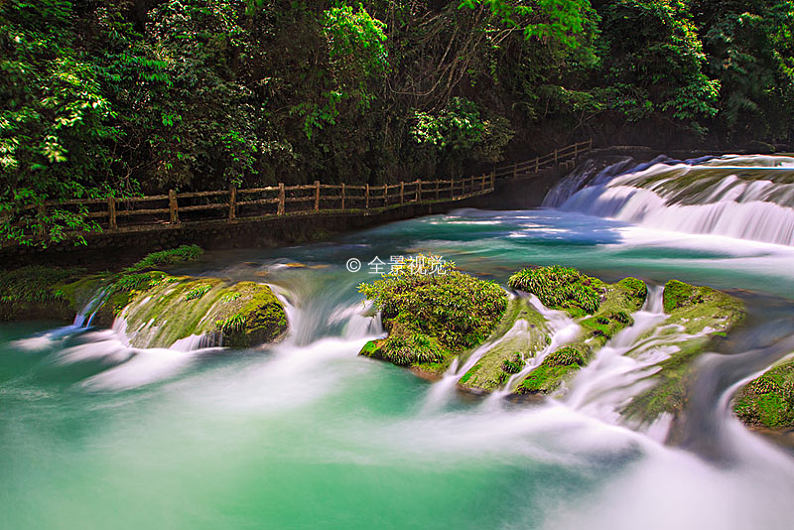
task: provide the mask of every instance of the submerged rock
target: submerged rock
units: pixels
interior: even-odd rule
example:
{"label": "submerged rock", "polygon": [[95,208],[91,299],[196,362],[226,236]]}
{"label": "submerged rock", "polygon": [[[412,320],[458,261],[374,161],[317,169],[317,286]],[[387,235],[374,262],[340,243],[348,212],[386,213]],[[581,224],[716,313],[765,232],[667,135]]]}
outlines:
{"label": "submerged rock", "polygon": [[774,365],[759,377],[751,381],[739,390],[734,398],[733,409],[737,416],[746,424],[754,428],[767,429],[776,432],[794,431],[794,359],[789,357]]}

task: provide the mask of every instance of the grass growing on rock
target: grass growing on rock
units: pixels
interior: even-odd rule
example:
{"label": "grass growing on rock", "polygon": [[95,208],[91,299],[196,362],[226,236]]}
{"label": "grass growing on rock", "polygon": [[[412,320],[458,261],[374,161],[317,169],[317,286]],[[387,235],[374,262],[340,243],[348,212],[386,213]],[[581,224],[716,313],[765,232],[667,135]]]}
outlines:
{"label": "grass growing on rock", "polygon": [[183,245],[175,248],[151,253],[133,265],[124,269],[123,273],[131,273],[165,267],[173,265],[186,263],[200,259],[203,254],[203,250],[197,245]]}
{"label": "grass growing on rock", "polygon": [[83,278],[86,272],[82,269],[39,266],[28,266],[9,271],[0,271],[0,321],[28,319],[46,319],[71,320],[90,295],[84,291],[93,289],[96,283],[93,278]]}
{"label": "grass growing on rock", "polygon": [[423,256],[406,262],[406,266],[372,283],[361,284],[358,290],[380,310],[383,323],[389,334],[387,338],[369,343],[361,350],[362,355],[383,359],[402,366],[416,366],[431,371],[437,371],[455,355],[482,343],[495,328],[507,306],[507,295],[496,283],[480,280],[455,270],[453,264],[447,262],[432,273],[419,267],[420,262],[431,259]]}
{"label": "grass growing on rock", "polygon": [[752,426],[762,427],[779,431],[788,431],[794,429],[794,360],[789,358],[775,365],[759,377],[751,381],[740,390],[735,397],[733,409],[737,416],[745,423]]}
{"label": "grass growing on rock", "polygon": [[565,310],[574,317],[595,313],[599,306],[604,284],[600,280],[583,275],[576,269],[558,266],[529,268],[518,271],[509,278],[508,284],[511,288],[535,294],[544,305],[552,309]]}

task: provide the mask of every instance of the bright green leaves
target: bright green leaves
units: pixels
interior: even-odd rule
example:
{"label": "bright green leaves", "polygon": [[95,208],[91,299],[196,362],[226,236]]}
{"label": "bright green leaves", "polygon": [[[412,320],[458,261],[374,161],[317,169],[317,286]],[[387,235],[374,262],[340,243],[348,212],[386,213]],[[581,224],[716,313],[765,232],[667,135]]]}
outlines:
{"label": "bright green leaves", "polygon": [[589,0],[536,0],[528,3],[511,0],[461,0],[458,7],[473,9],[484,8],[490,11],[497,20],[509,28],[522,31],[524,38],[545,41],[553,40],[569,48],[578,48],[585,39],[593,12]]}
{"label": "bright green leaves", "polygon": [[498,160],[504,147],[510,140],[514,133],[508,120],[500,116],[484,116],[474,102],[461,97],[452,97],[446,107],[436,112],[414,110],[410,132],[415,142],[423,146],[432,147],[437,150],[442,157],[457,158],[461,156],[473,156],[492,161]]}
{"label": "bright green leaves", "polygon": [[436,146],[440,148],[448,147],[453,150],[470,148],[479,141],[484,127],[476,104],[464,98],[453,97],[447,106],[438,113],[415,111],[414,115],[416,122],[410,131],[417,143]]}
{"label": "bright green leaves", "polygon": [[360,3],[356,12],[351,6],[345,5],[331,8],[323,13],[323,29],[329,44],[329,52],[331,60],[346,63],[354,63],[367,76],[381,73],[388,68],[386,42],[387,38],[384,32],[386,27],[384,23],[370,15]]}
{"label": "bright green leaves", "polygon": [[603,55],[608,74],[608,87],[603,93],[609,108],[620,111],[630,120],[638,120],[655,115],[678,120],[697,132],[705,132],[700,120],[715,116],[719,91],[719,81],[708,77],[704,71],[705,55],[688,3],[681,1],[639,0],[619,0],[608,5],[604,10],[604,41],[608,47]]}
{"label": "bright green leaves", "polygon": [[388,65],[386,42],[385,24],[369,14],[361,3],[356,11],[350,6],[342,3],[323,12],[320,18],[323,34],[327,42],[329,67],[329,83],[323,94],[322,102],[303,102],[293,107],[290,112],[304,118],[303,131],[310,140],[315,130],[321,129],[326,125],[335,125],[341,101],[350,99],[362,110],[368,109],[375,98],[375,89],[371,82],[387,71]]}
{"label": "bright green leaves", "polygon": [[0,16],[0,46],[3,50],[0,60],[0,99],[0,168],[3,184],[0,188],[0,211],[17,214],[0,225],[0,238],[30,245],[36,236],[42,242],[62,240],[70,232],[94,229],[96,225],[86,220],[81,211],[68,211],[56,208],[19,209],[25,206],[40,205],[46,201],[92,196],[103,192],[103,184],[110,178],[112,165],[116,159],[112,144],[121,138],[121,132],[114,124],[116,114],[101,87],[96,68],[78,47],[71,29],[72,21],[71,3],[57,0],[43,0],[34,3],[14,1],[3,4]]}

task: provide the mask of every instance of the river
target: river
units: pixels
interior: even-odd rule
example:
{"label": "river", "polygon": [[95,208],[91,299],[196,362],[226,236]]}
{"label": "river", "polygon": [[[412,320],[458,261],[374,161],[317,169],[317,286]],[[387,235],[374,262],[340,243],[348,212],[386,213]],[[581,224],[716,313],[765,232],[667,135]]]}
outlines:
{"label": "river", "polygon": [[[131,349],[117,332],[43,322],[0,324],[0,527],[10,529],[428,528],[787,529],[794,523],[794,457],[791,451],[747,430],[731,413],[729,400],[736,386],[793,349],[787,341],[794,332],[794,248],[784,235],[793,211],[783,180],[763,176],[779,193],[740,195],[736,186],[771,188],[742,178],[745,167],[787,168],[794,163],[783,156],[642,167],[628,175],[591,175],[556,193],[552,207],[521,211],[464,210],[398,222],[313,245],[217,252],[179,272],[264,281],[277,287],[288,304],[289,336],[276,346],[245,351],[214,348]],[[621,352],[633,339],[631,327],[615,338],[575,380],[567,398],[531,404],[459,394],[449,382],[428,383],[403,369],[356,355],[367,340],[383,333],[377,322],[364,313],[356,285],[375,278],[372,262],[421,252],[439,255],[467,272],[504,283],[511,272],[524,265],[566,264],[611,281],[630,274],[646,281],[654,292],[670,277],[729,290],[747,302],[751,317],[729,342],[703,356],[686,426],[671,445],[663,422],[641,431],[622,424],[612,412],[639,366],[625,364]],[[688,172],[711,171],[721,169],[714,182],[721,192],[653,187]],[[653,300],[635,316],[635,327],[659,317]],[[747,214],[753,229],[739,230],[736,222],[705,220]],[[361,270],[351,273],[346,266],[351,257],[361,261]],[[697,215],[716,204],[730,213]],[[658,177],[673,168],[677,175]]]}

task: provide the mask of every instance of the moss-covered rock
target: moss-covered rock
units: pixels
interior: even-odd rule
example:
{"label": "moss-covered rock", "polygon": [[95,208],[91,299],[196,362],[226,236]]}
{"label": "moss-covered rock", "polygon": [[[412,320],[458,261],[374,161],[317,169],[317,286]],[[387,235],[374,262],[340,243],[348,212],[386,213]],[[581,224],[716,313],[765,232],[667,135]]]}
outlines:
{"label": "moss-covered rock", "polygon": [[709,349],[716,338],[724,335],[742,321],[746,314],[744,305],[739,299],[706,286],[694,286],[675,280],[671,280],[664,286],[663,305],[669,315],[661,330],[655,330],[657,347],[672,346],[675,352],[658,364],[659,370],[649,377],[653,385],[633,398],[622,411],[625,417],[644,424],[652,423],[661,413],[678,414],[684,408],[687,397],[687,388],[693,374],[693,361]]}
{"label": "moss-covered rock", "polygon": [[763,428],[784,432],[794,430],[794,361],[790,358],[776,364],[759,377],[751,381],[737,392],[733,405],[734,413],[746,424],[752,427]]}
{"label": "moss-covered rock", "polygon": [[388,361],[401,366],[408,366],[425,375],[441,374],[455,356],[479,345],[492,333],[506,308],[508,296],[497,284],[475,278],[455,270],[450,266],[442,266],[431,273],[411,262],[401,269],[370,284],[361,284],[359,288],[366,298],[372,300],[380,312],[384,327],[389,333],[387,338],[368,343],[361,351],[361,355]]}
{"label": "moss-covered rock", "polygon": [[[594,302],[589,304],[586,310],[579,302],[583,296],[576,295],[561,297],[544,295],[545,299],[554,305],[549,308],[568,311],[572,316],[592,314],[578,320],[583,332],[575,342],[547,355],[538,367],[533,370],[512,390],[517,394],[547,394],[557,391],[566,381],[570,380],[579,369],[590,361],[596,351],[618,332],[634,323],[630,314],[642,308],[647,296],[647,289],[643,281],[633,278],[626,278],[614,284],[607,284],[595,278],[590,278],[574,270],[560,267],[534,268],[536,278],[543,278],[546,285],[574,285],[585,286],[593,291],[597,296]],[[525,287],[534,289],[536,284],[524,282]],[[567,287],[567,292],[575,292],[579,287]],[[559,273],[563,279],[556,278],[555,273]],[[536,291],[530,291],[542,300]],[[589,295],[584,299],[590,300]]]}
{"label": "moss-covered rock", "polygon": [[99,283],[97,277],[85,277],[85,271],[81,269],[39,266],[29,266],[9,271],[0,271],[0,321],[27,320],[39,319],[69,321],[73,320],[74,316],[83,306]]}
{"label": "moss-covered rock", "polygon": [[519,270],[509,278],[508,284],[511,288],[535,294],[544,305],[549,308],[567,311],[571,316],[576,317],[586,314],[593,314],[599,307],[604,285],[600,280],[583,275],[576,269],[558,266],[530,268]]}
{"label": "moss-covered rock", "polygon": [[69,321],[91,300],[96,300],[93,325],[109,328],[119,316],[124,319],[131,344],[138,347],[169,347],[179,340],[194,337],[200,342],[238,347],[246,347],[274,341],[286,331],[287,323],[284,308],[268,286],[253,282],[242,282],[230,285],[217,278],[178,277],[151,268],[185,263],[199,258],[203,251],[195,245],[185,245],[177,248],[153,253],[118,273],[86,275],[83,270],[52,267],[29,267],[0,273],[0,320],[47,318]]}
{"label": "moss-covered rock", "polygon": [[548,329],[544,318],[528,302],[526,298],[517,297],[510,300],[506,312],[488,341],[489,346],[472,368],[467,371],[458,382],[458,386],[464,390],[479,393],[491,392],[502,387],[512,375],[520,372],[527,360],[546,347],[548,339]]}
{"label": "moss-covered rock", "polygon": [[267,285],[251,282],[242,282],[230,285],[217,278],[178,277],[152,271],[140,288],[128,291],[124,297],[117,293],[108,299],[113,311],[118,311],[118,316],[124,320],[126,327],[125,331],[132,345],[138,347],[169,347],[183,339],[193,338],[205,345],[223,345],[235,347],[247,347],[274,341],[287,330],[286,314],[282,305]]}

